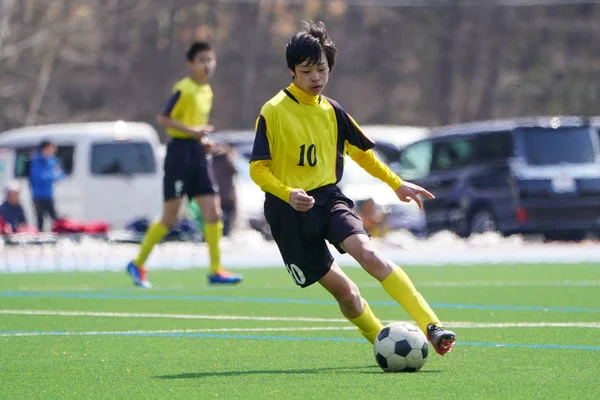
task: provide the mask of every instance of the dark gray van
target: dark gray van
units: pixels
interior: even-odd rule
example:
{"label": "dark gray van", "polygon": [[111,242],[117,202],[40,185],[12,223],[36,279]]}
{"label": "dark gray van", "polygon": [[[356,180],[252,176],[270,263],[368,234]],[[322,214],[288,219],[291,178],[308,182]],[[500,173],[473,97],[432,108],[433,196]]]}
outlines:
{"label": "dark gray van", "polygon": [[424,202],[427,230],[429,234],[444,230],[450,230],[462,236],[489,231],[498,231],[505,235],[520,233],[544,234],[547,239],[582,239],[586,234],[600,232],[600,139],[595,121],[577,117],[539,117],[511,120],[496,120],[449,126],[433,130],[431,136],[408,146],[403,150],[394,169],[403,178],[423,186],[435,194],[437,198]]}

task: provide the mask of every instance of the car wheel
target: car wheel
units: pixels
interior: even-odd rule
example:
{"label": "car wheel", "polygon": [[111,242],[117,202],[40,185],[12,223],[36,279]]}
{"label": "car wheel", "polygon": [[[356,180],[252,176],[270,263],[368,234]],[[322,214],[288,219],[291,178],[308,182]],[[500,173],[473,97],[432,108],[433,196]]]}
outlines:
{"label": "car wheel", "polygon": [[493,215],[490,211],[483,209],[474,212],[470,220],[470,233],[475,234],[479,234],[487,232],[497,232],[497,224]]}

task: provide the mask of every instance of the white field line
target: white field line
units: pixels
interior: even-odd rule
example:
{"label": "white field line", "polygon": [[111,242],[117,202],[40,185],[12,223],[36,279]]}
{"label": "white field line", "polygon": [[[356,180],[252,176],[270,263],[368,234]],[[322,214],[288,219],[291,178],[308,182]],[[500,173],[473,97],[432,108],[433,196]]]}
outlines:
{"label": "white field line", "polygon": [[600,322],[510,322],[488,323],[466,322],[445,322],[444,325],[450,328],[544,328],[548,327],[555,328],[600,328]]}
{"label": "white field line", "polygon": [[337,323],[348,323],[346,319],[315,318],[295,317],[247,316],[223,315],[174,314],[146,313],[99,312],[68,311],[52,310],[20,310],[0,309],[0,314],[25,315],[42,315],[65,316],[107,317],[126,318],[156,318],[179,319],[227,320],[233,320],[240,321],[244,320],[253,321],[271,321],[294,322],[314,322]]}
{"label": "white field line", "polygon": [[[178,319],[226,320],[241,321],[271,321],[294,322],[315,322],[338,323],[347,323],[347,319],[323,318],[285,317],[253,316],[216,315],[180,314],[136,313],[98,312],[74,311],[48,310],[22,310],[0,309],[0,314],[11,315],[41,315],[64,316],[103,317],[130,318],[155,318]],[[462,321],[449,322],[445,322],[445,326],[453,328],[542,328],[546,327],[563,328],[600,328],[600,322],[506,322],[486,323]],[[336,329],[332,327],[325,327],[323,328],[316,327],[312,328],[303,328],[307,330],[323,330]],[[256,328],[260,330],[271,329],[287,329],[285,328]],[[381,321],[385,323],[398,321]],[[303,330],[300,327],[295,330]]]}
{"label": "white field line", "polygon": [[222,328],[200,329],[166,330],[144,330],[122,331],[86,331],[82,332],[70,331],[26,332],[4,333],[0,333],[0,337],[21,336],[83,336],[106,335],[133,335],[156,334],[216,333],[241,332],[288,332],[311,331],[329,331],[354,330],[355,328],[351,326],[334,326],[329,327],[293,327],[271,328]]}

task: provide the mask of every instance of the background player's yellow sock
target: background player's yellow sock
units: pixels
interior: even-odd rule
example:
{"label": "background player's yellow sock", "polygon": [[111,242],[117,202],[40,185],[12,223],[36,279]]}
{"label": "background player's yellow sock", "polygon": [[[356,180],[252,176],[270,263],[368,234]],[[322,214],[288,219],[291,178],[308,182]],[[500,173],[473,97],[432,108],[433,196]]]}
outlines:
{"label": "background player's yellow sock", "polygon": [[146,261],[154,246],[164,238],[169,230],[167,227],[160,222],[154,222],[148,229],[142,242],[139,252],[137,256],[133,262],[137,267],[141,267]]}
{"label": "background player's yellow sock", "polygon": [[363,313],[359,317],[352,319],[348,319],[351,323],[358,327],[359,331],[369,342],[373,344],[379,332],[383,327],[381,323],[374,315],[367,302],[363,298],[364,309]]}
{"label": "background player's yellow sock", "polygon": [[416,289],[410,279],[401,268],[397,268],[386,278],[380,283],[387,293],[406,310],[417,323],[419,327],[427,337],[426,329],[429,324],[433,324],[441,326],[440,322],[436,315],[423,297]]}
{"label": "background player's yellow sock", "polygon": [[208,245],[210,258],[209,274],[214,274],[221,268],[220,249],[220,241],[222,234],[223,224],[219,221],[219,222],[210,224],[206,223],[204,227],[204,231],[205,239]]}

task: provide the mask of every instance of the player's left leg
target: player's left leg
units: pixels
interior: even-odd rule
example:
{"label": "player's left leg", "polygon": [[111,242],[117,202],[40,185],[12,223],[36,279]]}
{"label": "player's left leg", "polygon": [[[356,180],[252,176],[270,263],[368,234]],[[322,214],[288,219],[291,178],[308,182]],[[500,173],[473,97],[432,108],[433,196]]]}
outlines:
{"label": "player's left leg", "polygon": [[147,277],[148,273],[144,265],[150,254],[156,245],[164,238],[175,223],[177,219],[177,215],[181,204],[181,198],[164,196],[169,199],[164,201],[161,216],[149,226],[140,245],[137,256],[126,265],[126,270],[133,280],[134,284],[139,287],[148,288],[152,286]]}
{"label": "player's left leg", "polygon": [[437,352],[442,355],[452,350],[456,337],[454,333],[443,328],[438,317],[423,297],[417,290],[405,272],[378,252],[369,238],[366,234],[353,234],[344,240],[341,244],[344,250],[357,260],[366,271],[380,282],[385,291],[408,312],[431,342]]}
{"label": "player's left leg", "polygon": [[205,239],[209,248],[210,263],[209,268],[209,283],[214,284],[235,284],[241,282],[242,276],[237,274],[233,274],[222,267],[221,262],[220,242],[222,235],[223,225],[221,221],[221,211],[219,198],[217,194],[213,193],[212,194],[198,195],[194,197],[201,211],[205,221],[204,228]]}

